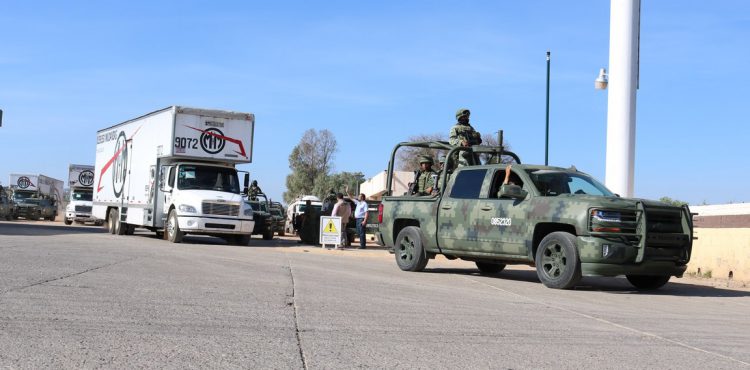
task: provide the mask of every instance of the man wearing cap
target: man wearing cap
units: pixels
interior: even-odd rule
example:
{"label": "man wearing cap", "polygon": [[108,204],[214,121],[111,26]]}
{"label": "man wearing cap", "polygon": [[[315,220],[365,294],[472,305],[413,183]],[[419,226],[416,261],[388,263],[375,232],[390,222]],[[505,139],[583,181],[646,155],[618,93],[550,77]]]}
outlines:
{"label": "man wearing cap", "polygon": [[420,170],[416,172],[415,187],[414,195],[418,195],[423,196],[432,194],[436,182],[437,174],[436,172],[432,170],[433,161],[431,156],[423,155],[419,158],[420,166]]}
{"label": "man wearing cap", "polygon": [[[449,138],[449,143],[454,146],[460,146],[467,147],[481,144],[482,142],[481,135],[470,125],[469,121],[470,113],[469,109],[461,108],[457,110],[456,115],[457,123],[451,128]],[[463,152],[459,161],[460,166],[467,165],[467,158],[463,155],[469,152]],[[479,165],[478,156],[475,155],[474,162]]]}

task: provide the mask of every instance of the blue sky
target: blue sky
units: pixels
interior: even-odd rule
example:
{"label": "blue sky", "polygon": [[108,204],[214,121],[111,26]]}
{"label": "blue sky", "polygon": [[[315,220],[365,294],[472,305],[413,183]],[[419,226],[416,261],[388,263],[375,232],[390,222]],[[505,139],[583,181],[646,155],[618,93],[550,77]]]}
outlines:
{"label": "blue sky", "polygon": [[[609,1],[539,1],[431,1],[223,2],[219,1],[41,2],[3,1],[0,15],[0,108],[5,111],[0,137],[0,183],[6,184],[10,172],[40,173],[65,180],[68,163],[94,163],[96,130],[174,104],[252,112],[257,116],[253,164],[243,165],[273,198],[281,200],[290,152],[307,128],[332,130],[339,143],[335,171],[360,171],[370,177],[386,167],[392,145],[413,135],[449,132],[457,107],[471,108],[473,125],[481,132],[503,130],[513,149],[527,163],[544,163],[545,51],[552,51],[550,164],[576,167],[604,180],[607,92],[592,88],[599,68],[607,67],[609,51]],[[698,205],[749,201],[750,166],[744,153],[750,138],[747,110],[750,50],[750,3],[743,1],[642,0],[640,89],[638,93],[635,195],[647,198],[672,197]]]}

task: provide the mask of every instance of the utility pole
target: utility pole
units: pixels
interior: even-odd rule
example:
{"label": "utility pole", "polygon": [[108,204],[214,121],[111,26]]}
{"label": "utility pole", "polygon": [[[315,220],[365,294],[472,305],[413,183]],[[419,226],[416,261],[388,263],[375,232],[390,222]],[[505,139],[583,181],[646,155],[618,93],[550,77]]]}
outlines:
{"label": "utility pole", "polygon": [[546,79],[546,123],[545,146],[545,166],[549,165],[548,164],[548,158],[549,136],[549,107],[550,85],[550,52],[549,49],[546,53],[547,72]]}
{"label": "utility pole", "polygon": [[638,85],[640,21],[640,0],[611,0],[609,69],[606,156],[606,171],[605,180],[606,186],[614,192],[626,197],[632,197],[634,192],[634,170],[636,115],[636,96]]}

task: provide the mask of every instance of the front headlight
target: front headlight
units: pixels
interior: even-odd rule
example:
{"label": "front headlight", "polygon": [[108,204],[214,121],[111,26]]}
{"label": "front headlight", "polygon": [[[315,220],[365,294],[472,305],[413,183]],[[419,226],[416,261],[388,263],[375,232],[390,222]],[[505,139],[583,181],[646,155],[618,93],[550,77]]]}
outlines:
{"label": "front headlight", "polygon": [[197,213],[196,208],[190,205],[182,204],[178,206],[178,208],[180,212],[189,213]]}
{"label": "front headlight", "polygon": [[248,207],[244,209],[244,216],[252,218],[253,214],[253,209],[249,207]]}
{"label": "front headlight", "polygon": [[616,211],[592,210],[592,219],[601,222],[613,222],[617,223],[621,222],[621,213]]}
{"label": "front headlight", "polygon": [[613,232],[617,233],[622,232],[621,226],[622,214],[617,211],[610,211],[594,209],[591,211],[590,226],[590,230],[594,232]]}

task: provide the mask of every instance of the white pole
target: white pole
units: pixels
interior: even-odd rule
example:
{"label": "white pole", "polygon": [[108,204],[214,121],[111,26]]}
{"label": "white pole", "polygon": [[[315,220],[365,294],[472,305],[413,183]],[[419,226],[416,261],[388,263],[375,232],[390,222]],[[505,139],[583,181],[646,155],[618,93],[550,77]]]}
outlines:
{"label": "white pole", "polygon": [[640,0],[611,0],[610,28],[610,40],[607,131],[606,168],[605,182],[608,188],[621,196],[632,197],[634,189],[635,130],[636,126],[636,92],[638,81],[638,74],[640,19]]}

